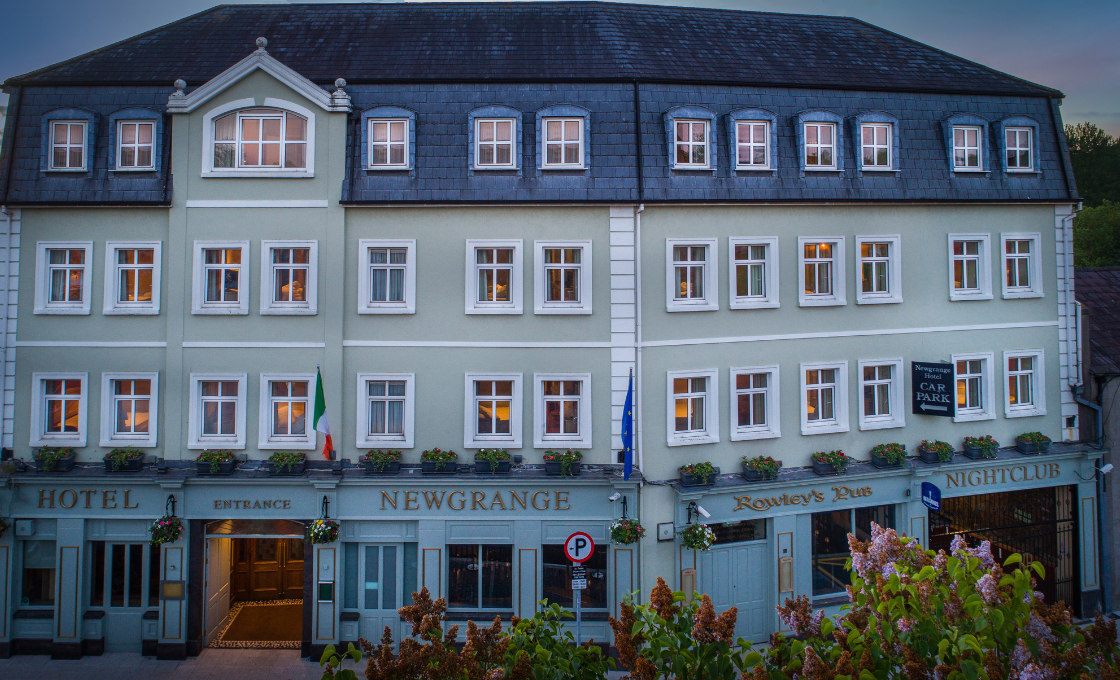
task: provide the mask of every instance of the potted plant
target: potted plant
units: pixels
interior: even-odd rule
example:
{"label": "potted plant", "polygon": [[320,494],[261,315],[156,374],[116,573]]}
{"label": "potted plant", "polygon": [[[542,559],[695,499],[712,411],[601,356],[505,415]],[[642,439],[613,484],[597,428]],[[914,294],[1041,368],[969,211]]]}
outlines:
{"label": "potted plant", "polygon": [[291,452],[279,451],[273,453],[267,461],[270,476],[271,475],[302,475],[306,467],[306,455],[302,452]]}
{"label": "potted plant", "polygon": [[1027,455],[1037,455],[1047,453],[1051,442],[1050,438],[1040,432],[1035,431],[1021,434],[1016,437],[1016,449],[1021,453]]}
{"label": "potted plant", "polygon": [[367,454],[360,459],[364,467],[366,474],[385,474],[389,475],[399,473],[401,466],[401,450],[370,450]]}
{"label": "potted plant", "polygon": [[119,472],[134,472],[142,469],[144,453],[141,450],[132,448],[115,448],[103,457],[106,471]]}
{"label": "potted plant", "polygon": [[681,533],[681,541],[684,548],[701,551],[706,551],[710,549],[714,543],[716,537],[714,533],[707,525],[698,523],[687,526]]}
{"label": "potted plant", "polygon": [[930,441],[923,439],[918,448],[919,457],[923,462],[936,465],[950,461],[954,454],[953,446],[946,442],[938,440]]}
{"label": "potted plant", "polygon": [[202,475],[209,474],[227,474],[232,473],[236,465],[236,461],[232,450],[203,450],[196,460],[196,467],[197,473]]}
{"label": "potted plant", "polygon": [[993,439],[991,435],[984,435],[980,437],[965,437],[963,444],[964,452],[970,459],[990,459],[996,457],[996,450],[999,446],[999,442]]}
{"label": "potted plant", "polygon": [[333,543],[338,539],[339,533],[339,522],[332,520],[317,519],[308,526],[306,534],[310,543],[315,544],[320,544]]}
{"label": "potted plant", "polygon": [[506,449],[480,449],[475,453],[474,460],[475,472],[485,474],[495,473],[500,474],[509,474],[511,468],[510,455]]}
{"label": "potted plant", "polygon": [[452,474],[456,472],[456,465],[458,458],[457,453],[451,450],[445,451],[439,448],[423,451],[421,455],[421,470],[422,474]]}
{"label": "potted plant", "polygon": [[900,467],[906,457],[906,449],[905,445],[897,443],[890,443],[877,445],[871,449],[871,462],[875,467],[880,468]]}
{"label": "potted plant", "polygon": [[546,451],[543,458],[545,471],[546,475],[555,476],[579,476],[581,468],[582,452],[569,449],[562,453],[550,450]]}
{"label": "potted plant", "polygon": [[34,453],[33,458],[37,469],[41,472],[66,472],[74,468],[77,455],[72,447],[43,447]]}
{"label": "potted plant", "polygon": [[150,542],[152,546],[158,546],[165,543],[172,543],[176,541],[181,537],[184,527],[181,519],[169,516],[164,516],[153,523],[149,529],[151,536]]}
{"label": "potted plant", "polygon": [[716,476],[720,474],[719,468],[714,467],[709,461],[685,465],[679,468],[681,485],[687,487],[703,486],[714,482]]}
{"label": "potted plant", "polygon": [[840,474],[844,472],[847,466],[849,459],[841,449],[827,452],[817,452],[812,455],[812,463],[813,471],[820,475],[829,475]]}
{"label": "potted plant", "polygon": [[620,545],[629,545],[637,542],[644,536],[645,530],[637,520],[624,517],[614,521],[610,526],[610,536],[613,543]]}
{"label": "potted plant", "polygon": [[782,465],[782,463],[769,456],[757,456],[751,459],[744,455],[741,460],[743,468],[742,475],[747,481],[752,481],[773,480],[777,478],[778,472]]}

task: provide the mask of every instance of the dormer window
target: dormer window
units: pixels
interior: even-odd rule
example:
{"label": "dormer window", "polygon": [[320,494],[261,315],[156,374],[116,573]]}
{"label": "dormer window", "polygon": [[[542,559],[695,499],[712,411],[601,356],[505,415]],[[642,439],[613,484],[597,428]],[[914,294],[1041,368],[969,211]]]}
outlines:
{"label": "dormer window", "polygon": [[981,170],[981,128],[974,126],[953,126],[953,159],[954,169],[958,171],[965,170]]}
{"label": "dormer window", "polygon": [[214,120],[214,134],[213,167],[217,169],[303,169],[307,167],[308,124],[306,118],[290,112],[271,109],[249,109],[227,114]]}
{"label": "dormer window", "polygon": [[146,121],[119,121],[118,126],[117,170],[154,170],[154,136],[155,123]]}
{"label": "dormer window", "polygon": [[86,122],[82,121],[54,121],[51,125],[51,162],[50,166],[52,170],[85,170]]}
{"label": "dormer window", "polygon": [[480,119],[475,120],[476,128],[476,166],[487,168],[512,168],[516,167],[514,156],[514,139],[515,119]]}
{"label": "dormer window", "polygon": [[804,123],[804,145],[805,155],[804,162],[806,169],[823,170],[832,170],[837,169],[836,156],[836,125],[831,123],[812,123]]}
{"label": "dormer window", "polygon": [[706,169],[710,167],[710,155],[708,150],[709,122],[704,120],[675,120],[675,129],[676,168],[689,168]]}

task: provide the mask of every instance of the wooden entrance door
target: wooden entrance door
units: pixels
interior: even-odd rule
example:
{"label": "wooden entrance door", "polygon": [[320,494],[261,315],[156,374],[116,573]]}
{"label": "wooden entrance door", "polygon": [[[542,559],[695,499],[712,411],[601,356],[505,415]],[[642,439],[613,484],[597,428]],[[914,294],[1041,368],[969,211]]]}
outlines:
{"label": "wooden entrance door", "polygon": [[303,595],[303,539],[289,538],[247,538],[234,540],[235,546],[232,570],[233,602],[281,599],[301,599]]}
{"label": "wooden entrance door", "polygon": [[765,540],[717,546],[701,554],[698,565],[699,589],[710,596],[718,613],[733,606],[739,608],[735,634],[754,642],[764,642],[768,637],[774,625],[773,607],[769,603],[770,586],[767,565],[768,544]]}

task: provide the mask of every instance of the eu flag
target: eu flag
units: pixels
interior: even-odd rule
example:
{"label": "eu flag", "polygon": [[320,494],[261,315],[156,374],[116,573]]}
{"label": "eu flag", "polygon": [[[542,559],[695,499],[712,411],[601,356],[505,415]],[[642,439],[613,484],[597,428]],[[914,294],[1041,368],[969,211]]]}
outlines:
{"label": "eu flag", "polygon": [[631,368],[629,379],[628,390],[625,401],[622,419],[621,435],[623,447],[624,461],[624,480],[628,480],[631,476],[633,465],[633,371]]}

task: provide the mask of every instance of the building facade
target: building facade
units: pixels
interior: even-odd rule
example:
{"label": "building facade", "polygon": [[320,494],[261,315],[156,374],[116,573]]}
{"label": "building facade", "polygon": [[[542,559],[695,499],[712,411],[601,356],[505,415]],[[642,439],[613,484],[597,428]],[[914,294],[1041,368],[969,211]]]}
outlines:
{"label": "building facade", "polygon": [[[1070,378],[1081,359],[1065,339],[1073,324],[1071,220],[1078,201],[1057,107],[1062,95],[849,19],[587,3],[512,5],[221,7],[92,54],[7,81],[11,101],[0,166],[8,254],[4,445],[26,462],[41,448],[73,447],[78,467],[66,473],[17,470],[0,487],[0,514],[16,521],[0,541],[0,650],[69,656],[133,649],[173,659],[219,644],[239,606],[267,600],[301,605],[298,632],[288,643],[312,655],[329,643],[404,634],[395,611],[420,586],[447,600],[452,622],[532,615],[542,598],[571,606],[570,566],[561,544],[577,530],[596,542],[582,597],[583,635],[603,642],[625,593],[651,588],[657,577],[740,610],[738,634],[759,642],[780,627],[773,605],[802,593],[824,608],[841,604],[847,533],[866,538],[874,521],[943,548],[956,533],[1045,562],[1044,592],[1088,615],[1100,604],[1096,466],[1103,450],[1080,443]],[[828,478],[811,472],[812,453],[843,450],[858,462],[876,445],[984,436],[1004,443],[995,458],[881,468],[861,461]],[[466,466],[478,450],[501,448],[513,454],[511,474],[423,474],[421,451],[455,449]],[[940,364],[943,393],[913,410],[912,362]],[[635,472],[626,480],[618,453],[632,374]],[[155,549],[147,544],[151,522],[169,513],[186,521],[185,536]],[[335,455],[327,462],[312,421],[319,372]],[[369,450],[402,450],[399,474],[370,474],[357,460]],[[699,50],[668,58],[667,35],[711,43],[714,25],[729,57]],[[783,463],[775,481],[746,482],[740,460],[767,455]],[[548,475],[544,453],[571,449],[583,453],[579,476]],[[265,462],[276,451],[306,452],[307,472],[272,476]],[[306,524],[322,517],[341,522],[339,541],[314,546],[303,539]],[[621,517],[639,518],[647,534],[636,544],[611,543],[610,524]],[[1028,458],[1010,448],[1028,430],[1056,440],[1045,458]],[[146,452],[141,471],[114,472],[102,457],[127,446]],[[228,474],[200,474],[196,456],[231,449],[238,467]],[[680,532],[700,521],[716,531],[712,551],[684,549]],[[708,462],[720,470],[701,486],[681,486],[680,466]],[[941,489],[940,511],[923,505],[923,482]]]}

